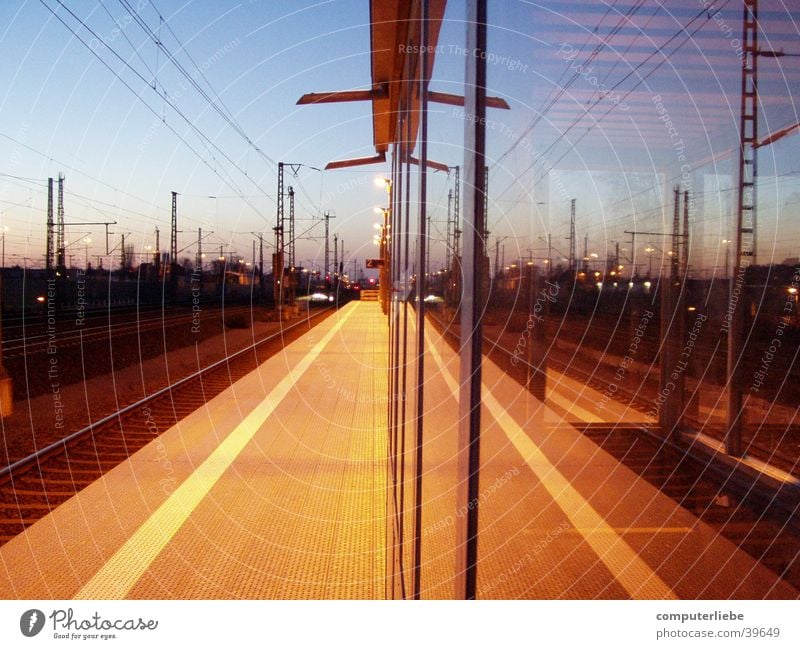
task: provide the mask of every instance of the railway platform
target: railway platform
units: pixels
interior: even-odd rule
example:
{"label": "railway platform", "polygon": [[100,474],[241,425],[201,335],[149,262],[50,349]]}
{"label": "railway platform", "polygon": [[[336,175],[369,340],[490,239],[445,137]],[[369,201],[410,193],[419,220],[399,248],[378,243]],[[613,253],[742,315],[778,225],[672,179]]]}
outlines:
{"label": "railway platform", "polygon": [[[392,548],[387,542],[388,436],[387,432],[388,344],[386,321],[377,302],[350,303],[42,519],[0,549],[0,597],[23,599],[198,599],[383,598],[392,594],[387,572],[393,554],[399,557],[402,582],[411,564],[406,535]],[[794,588],[602,450],[579,430],[579,423],[639,423],[640,415],[615,402],[598,414],[590,409],[601,395],[565,377],[551,379],[553,408],[535,399],[489,359],[484,361],[478,585],[478,598],[751,599],[799,597]],[[457,356],[439,335],[430,330],[427,338],[424,434],[421,587],[422,598],[452,598],[456,519],[465,513],[456,509]]]}

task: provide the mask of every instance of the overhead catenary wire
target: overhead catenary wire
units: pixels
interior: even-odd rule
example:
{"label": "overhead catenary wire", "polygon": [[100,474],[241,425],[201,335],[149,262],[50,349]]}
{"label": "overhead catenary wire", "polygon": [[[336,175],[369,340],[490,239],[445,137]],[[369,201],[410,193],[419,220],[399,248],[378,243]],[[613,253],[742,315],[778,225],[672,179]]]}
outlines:
{"label": "overhead catenary wire", "polygon": [[[576,71],[571,78],[562,85],[564,78],[573,67],[570,61],[560,77],[536,112],[534,117],[529,125],[516,139],[509,148],[494,161],[494,165],[499,165],[533,130],[580,76],[580,71]],[[600,53],[610,42],[610,37],[617,33],[630,18],[643,4],[645,0],[640,0],[631,7],[617,24],[595,48],[581,65],[579,69],[585,69]],[[589,35],[576,55],[580,56],[586,46],[597,32],[600,26],[616,4],[618,0],[611,4],[595,29]]]}
{"label": "overhead catenary wire", "polygon": [[[714,15],[709,11],[718,0],[712,0],[711,5],[698,13],[642,61],[632,69],[608,91],[615,90],[659,54],[663,54],[663,59],[654,66],[629,89],[624,94],[621,99],[625,99],[675,54],[682,47],[693,38],[696,33],[712,19]],[[607,94],[598,98],[592,105],[584,110],[565,130],[561,131],[554,141],[541,153],[537,155],[533,162],[517,175],[518,178],[523,176],[537,164],[545,160],[547,155],[562,140],[586,117],[590,114],[591,110],[601,103]],[[559,158],[543,171],[539,172],[539,177],[532,182],[534,186],[539,182],[562,160],[604,119],[616,109],[617,105],[612,105],[605,113],[595,120],[567,150]],[[686,32],[687,37],[668,54],[663,53],[664,47]],[[708,16],[706,20],[688,34],[686,29],[704,15]],[[497,196],[496,201],[501,198],[517,183],[512,183]],[[715,14],[728,4],[731,0],[726,0],[720,7],[715,8]],[[528,194],[527,190],[523,190],[522,195],[518,200]]]}
{"label": "overhead catenary wire", "polygon": [[[260,185],[244,172],[242,168],[234,161],[183,113],[177,105],[171,101],[166,93],[159,93],[157,89],[150,86],[144,76],[134,68],[115,50],[111,47],[106,47],[118,60],[149,88],[165,101],[199,138],[215,162],[217,161],[210,148],[217,150],[231,165],[246,177],[256,188],[261,189]],[[63,25],[72,33],[74,37],[90,51],[94,57],[102,63],[152,114],[161,119],[157,111],[102,57],[51,7],[43,0],[38,1]],[[227,178],[198,151],[170,124],[162,120],[165,125],[186,147],[233,191],[243,198],[244,194],[230,175],[226,173]],[[100,37],[86,23],[77,16],[60,0],[54,0],[96,39]],[[267,217],[254,205],[245,198],[241,199],[261,218],[267,222]]]}

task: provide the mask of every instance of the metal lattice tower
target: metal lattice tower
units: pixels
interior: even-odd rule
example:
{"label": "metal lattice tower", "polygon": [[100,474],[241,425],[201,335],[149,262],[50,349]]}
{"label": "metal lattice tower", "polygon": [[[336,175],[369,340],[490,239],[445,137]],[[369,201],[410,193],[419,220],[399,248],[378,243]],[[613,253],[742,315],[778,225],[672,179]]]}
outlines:
{"label": "metal lattice tower", "polygon": [[48,275],[52,272],[54,259],[54,214],[53,179],[51,176],[48,180],[47,220],[46,249],[46,257],[45,264]]}
{"label": "metal lattice tower", "polygon": [[451,245],[451,234],[453,230],[452,225],[452,200],[453,196],[452,189],[448,191],[447,215],[446,228],[445,264],[445,269],[450,270]]}
{"label": "metal lattice tower", "polygon": [[292,186],[288,186],[289,206],[289,253],[288,266],[293,269],[296,267],[296,250],[295,246],[296,242],[295,237],[295,194]]}
{"label": "metal lattice tower", "polygon": [[455,175],[453,203],[453,221],[454,225],[453,236],[454,241],[453,246],[453,254],[457,263],[460,263],[460,236],[463,232],[460,228],[460,166],[455,166]]}
{"label": "metal lattice tower", "polygon": [[335,278],[338,274],[339,263],[338,258],[339,251],[338,246],[338,234],[333,234],[334,244],[334,270],[333,275]]}
{"label": "metal lattice tower", "polygon": [[155,229],[155,240],[154,263],[156,275],[159,279],[161,276],[161,262],[160,239],[160,231],[157,226]]}
{"label": "metal lattice tower", "polygon": [[684,194],[683,232],[683,246],[682,269],[682,275],[685,281],[688,276],[689,260],[689,245],[690,241],[689,236],[689,222],[690,200],[689,191],[685,189]]}
{"label": "metal lattice tower", "polygon": [[576,233],[575,229],[576,207],[576,199],[571,199],[570,216],[569,254],[569,270],[574,271],[576,267]]}
{"label": "metal lattice tower", "polygon": [[675,186],[674,191],[673,222],[670,266],[671,268],[670,276],[673,281],[673,283],[678,280],[680,273],[680,252],[681,248],[680,241],[680,186]]}
{"label": "metal lattice tower", "polygon": [[725,444],[727,453],[737,457],[742,455],[743,403],[740,360],[743,346],[743,319],[745,315],[745,273],[747,268],[756,263],[756,192],[757,170],[758,113],[757,64],[759,50],[758,41],[758,0],[744,0],[742,27],[742,64],[740,110],[740,139],[737,214],[736,212],[734,268],[730,279],[729,308],[731,315],[727,341],[727,370],[728,392]]}
{"label": "metal lattice tower", "polygon": [[756,264],[756,191],[757,169],[758,113],[757,65],[758,59],[758,0],[745,0],[744,5],[742,44],[743,44],[741,91],[738,205],[736,235],[739,267],[745,267]]}
{"label": "metal lattice tower", "polygon": [[170,255],[170,270],[171,274],[175,275],[175,267],[177,263],[177,192],[171,192],[172,198],[171,223]]}
{"label": "metal lattice tower", "polygon": [[325,222],[325,245],[324,274],[327,279],[330,275],[330,257],[329,234],[329,220],[336,217],[329,212],[325,212],[324,216]]}
{"label": "metal lattice tower", "polygon": [[488,240],[490,232],[488,229],[488,207],[489,169],[488,164],[484,169],[484,193],[485,193],[483,209],[483,229],[484,251],[484,256],[488,256]]}
{"label": "metal lattice tower", "polygon": [[202,229],[198,227],[198,239],[195,266],[198,271],[202,273],[202,254]]}
{"label": "metal lattice tower", "polygon": [[276,234],[275,243],[276,245],[275,250],[278,255],[284,254],[284,167],[284,163],[279,162],[278,167],[277,209],[275,232]]}
{"label": "metal lattice tower", "polygon": [[258,238],[259,236],[259,279],[260,285],[263,291],[264,265],[263,240],[263,234],[259,233]]}
{"label": "metal lattice tower", "polygon": [[57,255],[56,268],[60,271],[65,270],[65,235],[64,212],[64,176],[60,172],[58,177],[57,230],[57,240],[56,251]]}

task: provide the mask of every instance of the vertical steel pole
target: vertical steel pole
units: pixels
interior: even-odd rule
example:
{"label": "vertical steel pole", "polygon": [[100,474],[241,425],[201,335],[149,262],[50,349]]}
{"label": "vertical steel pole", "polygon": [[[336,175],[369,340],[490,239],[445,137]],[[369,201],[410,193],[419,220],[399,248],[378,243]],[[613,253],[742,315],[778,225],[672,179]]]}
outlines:
{"label": "vertical steel pole", "polygon": [[427,86],[428,62],[428,0],[421,0],[421,53],[418,66],[420,103],[419,132],[419,205],[417,251],[418,255],[416,293],[417,319],[416,432],[415,445],[414,468],[415,490],[412,591],[414,600],[420,598],[422,512],[423,437],[424,421],[425,301],[426,288],[427,248],[429,241],[427,225],[428,90]]}
{"label": "vertical steel pole", "polygon": [[464,195],[464,228],[463,277],[461,301],[460,380],[459,409],[457,509],[468,513],[456,522],[455,598],[460,599],[475,599],[477,578],[479,468],[482,338],[481,330],[483,247],[485,200],[485,149],[487,0],[468,0],[467,15],[465,92],[464,173],[466,184]]}
{"label": "vertical steel pole", "polygon": [[[387,280],[389,284],[387,288],[389,335],[388,364],[388,383],[389,395],[387,413],[388,424],[387,503],[387,558],[387,590],[389,598],[394,599],[395,593],[395,545],[396,537],[394,524],[395,518],[394,500],[396,481],[395,442],[397,397],[395,341],[397,328],[394,283],[396,275],[394,267],[396,256],[393,249],[389,261],[390,266]],[[392,168],[388,214],[392,237],[386,241],[387,250],[395,245],[394,235],[396,228],[394,221],[397,211],[395,207],[397,190],[399,186],[399,169],[400,151],[396,142],[393,147]]]}
{"label": "vertical steel pole", "polygon": [[398,482],[399,474],[399,426],[401,393],[400,382],[400,299],[402,282],[401,277],[401,209],[404,193],[404,171],[406,163],[406,148],[403,139],[405,117],[401,109],[398,121],[398,131],[401,135],[397,146],[396,181],[393,185],[393,209],[392,214],[393,222],[391,232],[393,252],[392,292],[391,297],[393,330],[391,345],[392,360],[391,367],[391,376],[393,393],[391,426],[392,446],[391,460],[392,468],[392,573],[392,598],[397,597],[398,585],[400,536],[399,519],[399,504],[398,500],[399,486]]}
{"label": "vertical steel pole", "polygon": [[[400,585],[402,597],[406,599],[406,553],[405,500],[407,452],[406,432],[408,416],[408,396],[409,342],[408,338],[409,306],[411,283],[410,231],[411,178],[411,161],[412,145],[411,92],[407,103],[404,108],[405,118],[405,129],[404,140],[406,153],[405,157],[403,211],[402,219],[403,243],[403,250],[401,263],[403,308],[402,313],[403,326],[402,331],[402,367],[400,372],[401,398],[401,411],[399,449],[399,467],[400,471],[399,484],[399,503],[400,509],[399,522],[401,570],[401,578]],[[414,71],[409,68],[410,62],[407,58],[406,79],[411,79]]]}

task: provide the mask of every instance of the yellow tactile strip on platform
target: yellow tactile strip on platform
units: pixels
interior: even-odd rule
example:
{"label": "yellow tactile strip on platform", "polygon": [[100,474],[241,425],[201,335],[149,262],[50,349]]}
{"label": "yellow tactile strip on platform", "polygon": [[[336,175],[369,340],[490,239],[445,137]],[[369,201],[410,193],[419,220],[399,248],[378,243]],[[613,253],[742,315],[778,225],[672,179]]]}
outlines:
{"label": "yellow tactile strip on platform", "polygon": [[385,323],[376,304],[356,305],[354,314],[308,370],[245,449],[131,591],[133,598],[380,598],[383,593],[383,546],[385,434],[384,405],[360,391],[385,373]]}
{"label": "yellow tactile strip on platform", "polygon": [[[109,596],[125,593],[130,597],[263,597],[346,596],[381,597],[383,593],[383,544],[385,440],[384,404],[356,403],[351,392],[385,374],[385,320],[376,304],[351,304],[298,340],[124,463],[0,550],[0,596],[65,599],[76,595]],[[303,469],[317,462],[323,478],[340,459],[338,488],[327,490],[353,500],[339,509],[358,520],[356,535],[328,516],[311,519],[305,511],[296,512],[311,524],[306,538],[320,538],[319,570],[304,561],[309,555],[296,536],[285,536],[283,564],[267,562],[281,557],[264,549],[293,526],[278,518],[280,507],[269,509],[269,502],[280,504],[291,491],[293,481],[304,480]],[[147,567],[139,581],[108,563],[146,526],[150,517],[169,501],[160,484],[167,472],[178,486],[209,474],[198,470],[221,473],[207,495],[192,509],[191,498],[171,501],[178,518],[186,517],[163,549],[158,549],[167,533],[161,526],[151,538],[155,545],[127,546],[133,573]],[[312,429],[308,408],[326,413],[317,394],[328,391],[333,399],[350,398],[337,434],[318,426]],[[232,430],[246,425],[249,413],[263,406],[269,394],[273,395],[273,412],[262,427],[249,420],[256,432],[239,454],[224,443]],[[194,535],[196,545],[229,550],[214,574],[203,562],[205,547],[196,552],[176,551],[177,539]],[[291,394],[279,402],[275,398],[287,371],[298,380],[297,364],[316,346],[322,348],[314,363],[306,367],[305,380],[291,384]],[[353,366],[352,385],[341,383],[333,389],[320,388],[322,364],[335,371]],[[334,528],[347,545],[356,536],[364,542],[337,554],[331,551]],[[321,589],[309,594],[297,584],[314,582],[304,570],[322,574]],[[264,574],[295,574],[294,581],[276,580],[280,588],[265,588]],[[323,449],[304,444],[294,428],[308,422],[307,441],[325,441]],[[99,584],[91,576],[105,575],[108,590],[88,590]],[[358,474],[356,496],[346,488],[351,474]],[[343,342],[359,351],[344,362],[347,349],[338,349]],[[347,575],[337,575],[333,565],[341,559]],[[216,511],[215,519],[197,516],[200,511]],[[362,428],[352,433],[359,439],[345,440],[354,425]],[[376,358],[384,361],[380,368],[370,364]],[[327,453],[330,462],[316,461]],[[360,322],[348,337],[353,321]],[[201,480],[199,493],[209,485]],[[214,582],[214,578],[224,574],[225,580]]]}
{"label": "yellow tactile strip on platform", "polygon": [[286,396],[352,313],[348,311],[311,351],[286,375],[259,406],[246,416],[243,420],[217,448],[170,496],[157,510],[76,595],[76,598],[97,599],[124,598],[150,564],[166,545],[221,476],[231,465],[243,449]]}
{"label": "yellow tactile strip on platform", "polygon": [[[494,363],[485,359],[483,372],[484,394],[482,413],[480,530],[478,574],[479,598],[597,598],[649,597],[728,598],[798,597],[797,591],[618,462],[513,381]],[[457,417],[436,406],[442,398],[436,382],[445,383],[451,395],[457,387],[454,377],[458,357],[433,334],[427,345],[436,362],[428,370],[431,414],[439,423],[429,422],[432,430],[452,430],[447,445],[454,454]],[[452,597],[451,583],[443,584],[436,577],[445,573],[453,555],[450,551],[446,562],[438,561],[441,570],[428,573],[422,588],[434,596]],[[430,558],[452,544],[454,532],[448,527],[423,543],[423,555]],[[436,483],[438,471],[453,480],[456,468],[426,463],[426,481]],[[454,511],[454,493],[449,504],[427,527]],[[425,448],[428,455],[448,436],[441,435]]]}

